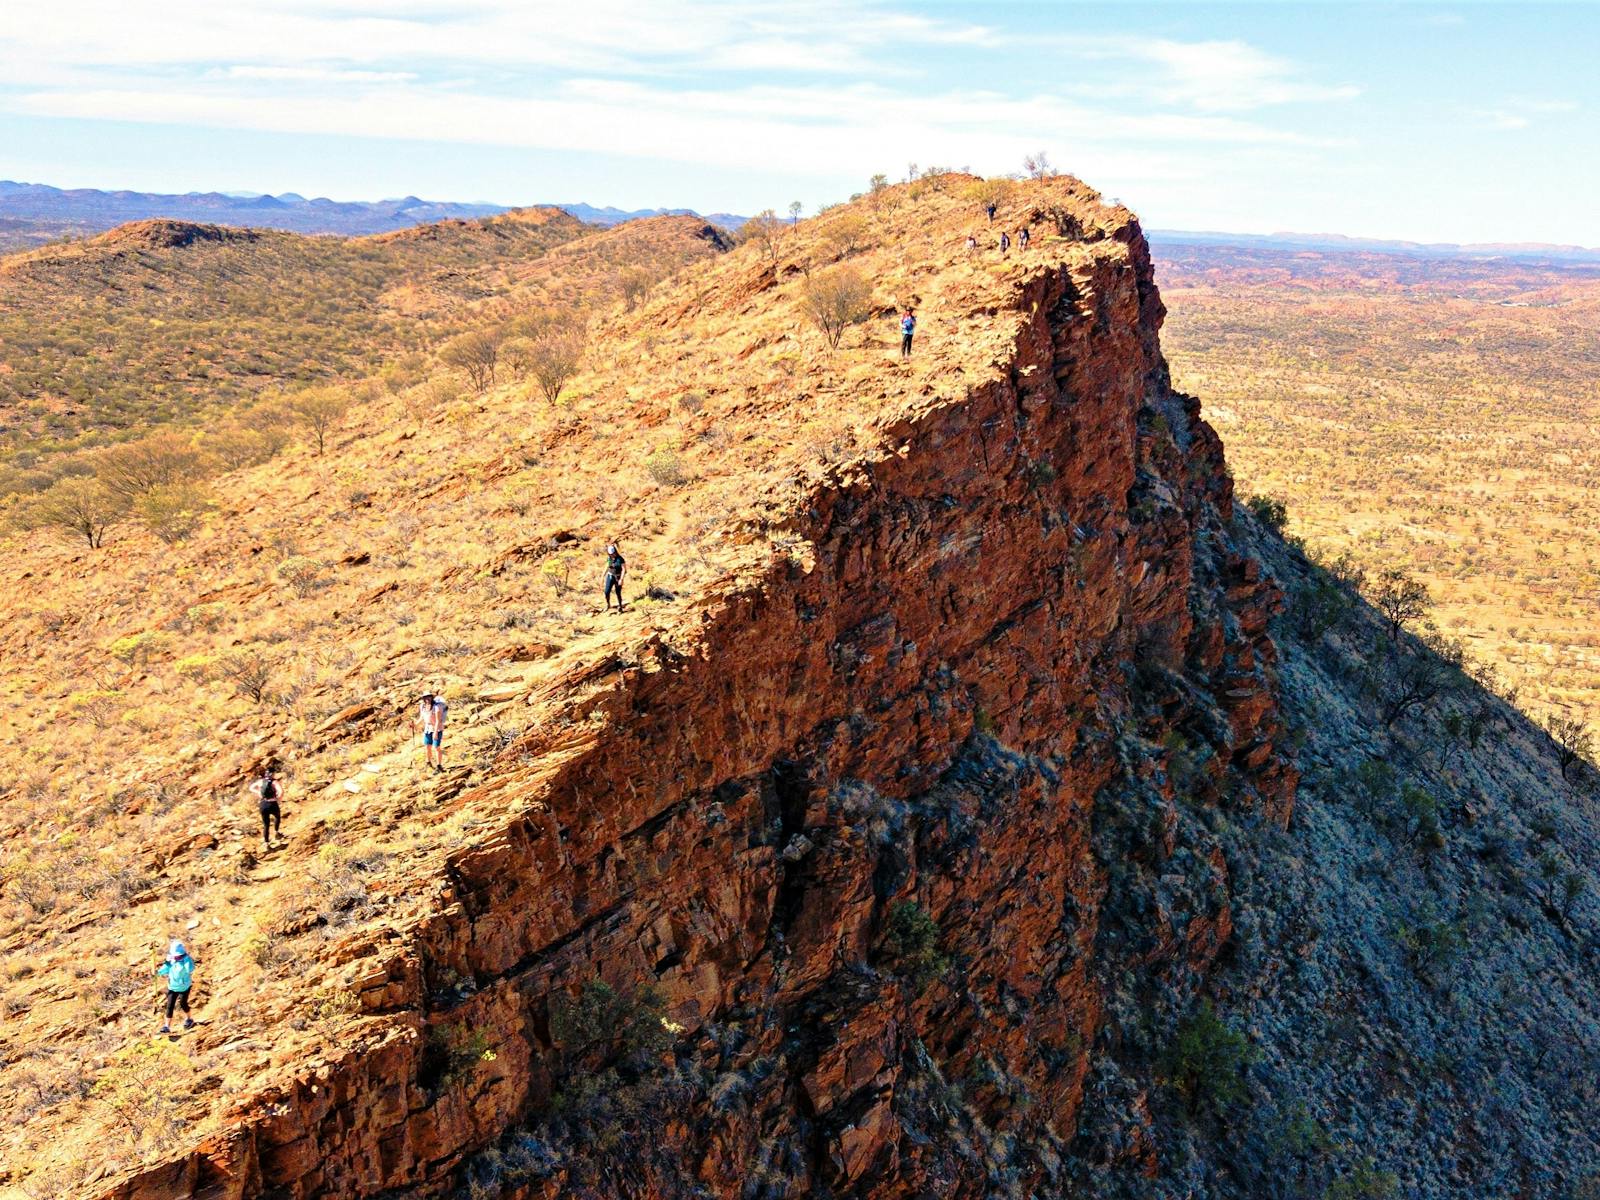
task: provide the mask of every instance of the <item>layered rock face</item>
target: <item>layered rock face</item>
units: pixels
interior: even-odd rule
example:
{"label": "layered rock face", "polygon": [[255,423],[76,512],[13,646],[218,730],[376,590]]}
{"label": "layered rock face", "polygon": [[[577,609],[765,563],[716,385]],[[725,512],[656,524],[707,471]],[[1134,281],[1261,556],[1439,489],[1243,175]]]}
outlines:
{"label": "layered rock face", "polygon": [[[505,751],[487,788],[506,802],[505,827],[455,856],[428,918],[403,932],[350,947],[375,1035],[281,1090],[251,1098],[225,1136],[118,1189],[117,1197],[449,1194],[997,1196],[1063,1190],[1091,1067],[1112,1052],[1112,983],[1151,995],[1190,996],[1231,933],[1229,868],[1196,812],[1212,807],[1288,822],[1297,781],[1283,754],[1268,623],[1280,597],[1230,535],[1232,497],[1219,443],[1191,399],[1171,392],[1157,339],[1162,312],[1142,234],[1131,220],[1101,230],[1024,278],[1013,297],[1022,328],[1008,359],[960,398],[910,410],[884,431],[884,451],[836,469],[777,526],[750,532],[770,552],[693,609],[677,630],[558,682],[576,697],[563,720],[535,727]],[[1155,1162],[1136,1121],[1095,1153],[1138,1170]],[[641,1011],[662,1013],[672,1045],[638,1047],[628,1031]],[[573,1023],[599,1004],[610,1023],[580,1036]]]}

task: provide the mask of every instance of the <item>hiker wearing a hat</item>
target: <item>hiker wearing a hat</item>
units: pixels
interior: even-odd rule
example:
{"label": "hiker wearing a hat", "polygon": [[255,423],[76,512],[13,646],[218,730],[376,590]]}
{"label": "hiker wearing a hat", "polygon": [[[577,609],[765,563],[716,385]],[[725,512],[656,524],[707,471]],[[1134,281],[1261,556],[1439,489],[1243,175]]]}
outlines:
{"label": "hiker wearing a hat", "polygon": [[184,1029],[192,1028],[195,1023],[190,1013],[189,996],[196,962],[189,954],[183,942],[174,939],[165,961],[157,970],[156,974],[166,976],[168,989],[166,1000],[165,1018],[160,1033],[169,1033],[171,1021],[176,1007],[180,1004],[185,1014]]}

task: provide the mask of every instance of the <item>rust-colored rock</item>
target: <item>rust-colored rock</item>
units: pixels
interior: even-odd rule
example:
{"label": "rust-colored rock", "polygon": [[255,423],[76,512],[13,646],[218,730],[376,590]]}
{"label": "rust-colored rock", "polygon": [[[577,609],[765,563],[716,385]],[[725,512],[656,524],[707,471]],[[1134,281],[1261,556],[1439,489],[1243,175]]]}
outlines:
{"label": "rust-colored rock", "polygon": [[[806,553],[776,554],[684,607],[626,650],[554,665],[532,700],[573,696],[564,721],[533,725],[474,796],[503,804],[504,823],[453,856],[426,913],[399,931],[348,947],[364,1021],[358,1043],[239,1104],[227,1139],[194,1162],[198,1186],[237,1196],[449,1195],[477,1156],[519,1123],[547,1133],[552,1162],[538,1179],[507,1182],[505,1195],[743,1195],[757,1170],[783,1195],[992,1196],[989,1161],[1004,1141],[1019,1195],[1055,1183],[1107,1020],[1107,980],[1134,969],[1153,986],[1193,987],[1231,933],[1227,865],[1213,836],[1178,808],[1228,802],[1288,821],[1296,777],[1282,756],[1268,624],[1278,592],[1231,544],[1231,491],[1218,442],[1191,399],[1171,392],[1156,340],[1162,311],[1142,233],[1126,212],[1090,205],[1035,214],[1078,237],[1019,278],[1008,315],[1021,326],[1005,360],[954,400],[932,399],[885,417],[881,450],[828,471],[780,523]],[[551,1014],[595,978],[627,996],[658,988],[674,1033],[676,1072],[615,1081],[639,1108],[609,1147],[548,1132],[555,1093],[575,1087]],[[919,967],[884,941],[891,912],[911,902],[937,926],[936,952]],[[476,1030],[493,1057],[441,1076],[435,1047],[450,1029]],[[1134,1129],[1118,1154],[1154,1169],[1149,1130]],[[502,553],[489,572],[554,548],[543,538]],[[754,304],[775,280],[761,269],[738,298]]]}

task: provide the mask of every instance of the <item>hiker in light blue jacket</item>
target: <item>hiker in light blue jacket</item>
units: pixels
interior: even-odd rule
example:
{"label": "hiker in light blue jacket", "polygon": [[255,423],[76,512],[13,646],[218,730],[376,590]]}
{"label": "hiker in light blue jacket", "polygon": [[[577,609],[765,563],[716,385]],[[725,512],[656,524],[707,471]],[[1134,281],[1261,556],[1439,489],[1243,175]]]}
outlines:
{"label": "hiker in light blue jacket", "polygon": [[174,940],[165,961],[157,970],[156,974],[166,976],[168,989],[166,1000],[165,1020],[159,1032],[168,1034],[175,1009],[180,1004],[185,1014],[184,1029],[192,1028],[195,1023],[190,1014],[189,994],[196,962],[189,954],[182,941]]}

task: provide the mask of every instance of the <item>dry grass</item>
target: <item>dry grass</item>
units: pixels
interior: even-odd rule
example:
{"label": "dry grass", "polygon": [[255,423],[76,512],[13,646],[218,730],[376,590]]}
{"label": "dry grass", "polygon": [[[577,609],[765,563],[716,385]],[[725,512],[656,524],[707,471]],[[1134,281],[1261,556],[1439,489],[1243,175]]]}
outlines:
{"label": "dry grass", "polygon": [[1264,492],[1287,501],[1290,530],[1329,552],[1350,551],[1371,569],[1404,564],[1423,578],[1434,598],[1434,619],[1515,687],[1528,709],[1600,720],[1600,562],[1593,537],[1600,520],[1600,267],[1565,264],[1420,260],[1396,256],[1173,247],[1158,256],[1158,277],[1170,312],[1163,342],[1179,386],[1204,397],[1207,415],[1225,439],[1241,495]]}
{"label": "dry grass", "polygon": [[[693,218],[668,218],[608,231],[585,226],[560,210],[538,209],[363,238],[315,237],[269,230],[229,230],[155,222],[136,223],[82,243],[0,258],[0,497],[13,490],[37,490],[62,470],[62,451],[114,442],[146,427],[203,422],[209,427],[244,401],[315,382],[357,378],[383,368],[384,382],[398,388],[414,383],[430,349],[459,330],[547,306],[574,312],[609,303],[716,250]],[[184,240],[194,228],[206,235]]]}
{"label": "dry grass", "polygon": [[[532,383],[506,383],[474,397],[434,376],[398,393],[372,388],[318,454],[305,444],[213,480],[217,504],[189,539],[169,545],[135,525],[120,526],[93,552],[31,533],[0,546],[11,571],[0,695],[13,719],[0,764],[4,888],[0,893],[0,950],[15,978],[1,982],[0,1157],[40,1179],[82,1163],[87,1139],[99,1139],[108,1172],[142,1151],[68,1069],[103,1078],[125,1046],[152,1030],[159,952],[173,935],[195,945],[203,1029],[178,1045],[197,1077],[219,1080],[176,1116],[186,1137],[216,1121],[233,1088],[263,1083],[331,1040],[360,1036],[358,1016],[305,1021],[299,991],[346,986],[331,951],[353,931],[412,913],[441,857],[490,826],[469,785],[493,773],[508,732],[560,712],[570,697],[527,698],[539,684],[660,629],[670,634],[734,576],[791,550],[780,527],[803,487],[879,444],[881,426],[907,410],[961,395],[1004,362],[1019,322],[1008,301],[1034,264],[1090,252],[1046,234],[1031,206],[1057,203],[1090,222],[1119,219],[1071,179],[1016,191],[1005,219],[1036,221],[1029,256],[969,257],[961,243],[979,216],[960,179],[899,187],[780,232],[772,251],[748,245],[594,312],[583,368],[552,405]],[[845,258],[873,285],[874,319],[848,328],[833,352],[803,315],[804,278]],[[515,269],[546,298],[651,257],[643,252],[613,260],[576,244]],[[450,773],[426,776],[404,721],[424,687],[451,700]],[[283,762],[285,846],[263,856],[248,778],[270,756]],[[630,561],[627,616],[599,611],[603,545],[616,537]],[[915,297],[920,319],[917,357],[902,363],[891,310]],[[333,718],[360,705],[373,713],[347,723]],[[650,236],[625,227],[606,246]],[[570,255],[577,283],[558,271]]]}

